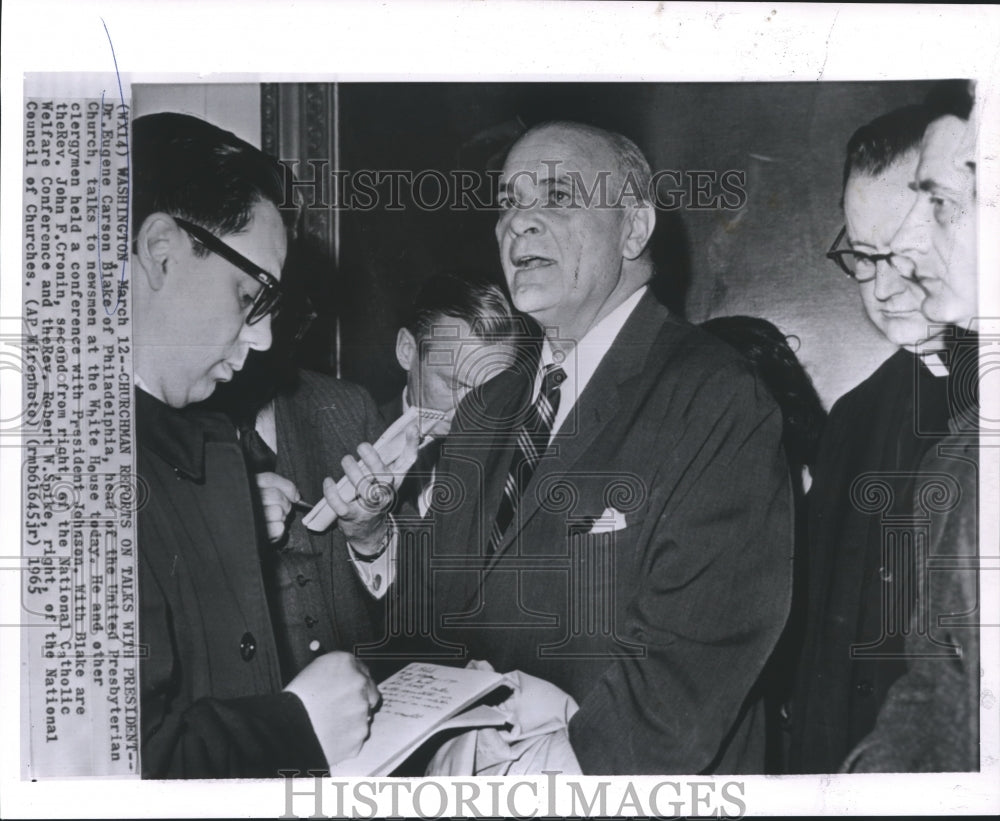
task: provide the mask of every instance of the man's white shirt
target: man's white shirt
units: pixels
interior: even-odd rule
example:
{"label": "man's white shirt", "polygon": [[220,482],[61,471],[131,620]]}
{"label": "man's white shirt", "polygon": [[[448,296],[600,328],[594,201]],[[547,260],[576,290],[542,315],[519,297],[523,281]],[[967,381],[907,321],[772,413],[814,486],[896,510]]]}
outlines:
{"label": "man's white shirt", "polygon": [[558,409],[553,421],[552,435],[559,431],[626,322],[649,288],[643,286],[597,323],[561,358],[561,352],[554,350],[547,335],[543,343],[540,365],[536,378],[532,398],[533,403],[541,390],[544,368],[551,364],[558,364],[565,371],[565,379],[560,385]]}

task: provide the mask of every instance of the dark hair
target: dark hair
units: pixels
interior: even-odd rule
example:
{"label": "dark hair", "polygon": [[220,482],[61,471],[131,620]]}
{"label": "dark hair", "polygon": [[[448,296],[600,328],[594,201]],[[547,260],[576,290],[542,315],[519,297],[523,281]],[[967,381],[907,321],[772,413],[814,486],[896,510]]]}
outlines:
{"label": "dark hair", "polygon": [[[146,218],[152,213],[161,212],[186,219],[220,236],[238,232],[248,226],[254,206],[260,201],[269,201],[280,207],[283,197],[283,177],[280,166],[275,160],[233,134],[195,117],[176,113],[159,113],[139,117],[133,122],[132,163],[132,215],[133,235],[137,234]],[[195,252],[207,253],[199,243],[194,243]]]}
{"label": "dark hair", "polygon": [[788,344],[788,338],[773,324],[761,318],[739,315],[711,319],[702,323],[701,327],[739,351],[750,364],[778,403],[783,419],[783,442],[790,466],[813,465],[816,459],[818,444],[826,419],[826,413],[811,380]]}
{"label": "dark hair", "polygon": [[845,188],[850,174],[856,172],[868,176],[877,176],[910,151],[918,150],[926,128],[931,122],[945,115],[952,115],[966,121],[970,115],[973,101],[968,80],[945,80],[935,83],[927,93],[923,104],[903,106],[880,116],[855,131],[847,145],[842,184]]}
{"label": "dark hair", "polygon": [[968,121],[974,102],[974,96],[969,80],[953,79],[939,81],[935,83],[925,97],[924,103],[933,113],[934,119],[947,115],[955,116],[962,120]]}
{"label": "dark hair", "polygon": [[442,319],[449,317],[464,320],[469,324],[473,335],[486,341],[515,341],[526,334],[526,327],[521,317],[515,316],[509,302],[500,287],[490,283],[469,281],[455,276],[445,275],[435,275],[426,280],[418,292],[412,312],[404,325],[418,342],[432,333],[434,326],[440,324]]}
{"label": "dark hair", "polygon": [[930,107],[922,105],[909,105],[884,114],[856,130],[847,145],[842,184],[845,188],[850,175],[854,172],[868,176],[877,176],[911,151],[918,151],[926,126],[938,116]]}

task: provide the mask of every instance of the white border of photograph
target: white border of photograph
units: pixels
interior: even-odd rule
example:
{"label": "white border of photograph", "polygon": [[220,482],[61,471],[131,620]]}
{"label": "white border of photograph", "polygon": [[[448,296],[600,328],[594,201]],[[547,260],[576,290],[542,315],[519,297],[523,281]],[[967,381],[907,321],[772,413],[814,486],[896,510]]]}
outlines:
{"label": "white border of photograph", "polygon": [[[22,123],[25,75],[32,75],[31,95],[99,96],[102,89],[117,89],[109,35],[118,69],[125,83],[442,80],[738,81],[745,82],[975,78],[982,109],[980,143],[980,262],[982,311],[993,331],[1000,325],[1000,202],[998,164],[1000,153],[1000,6],[880,6],[787,4],[439,2],[383,3],[254,0],[197,2],[7,0],[2,9],[2,205],[0,209],[0,317],[20,316]],[[0,578],[0,768],[1,817],[149,817],[274,816],[286,812],[286,785],[279,781],[153,782],[96,779],[34,783],[20,782],[19,663],[18,607],[20,535],[19,455],[16,448],[0,448],[2,467]],[[700,778],[697,782],[743,781],[742,801],[749,815],[1000,813],[1000,716],[998,669],[998,558],[991,569],[983,573],[983,772],[971,775],[938,775]],[[982,463],[982,545],[997,545],[998,451],[987,446]],[[999,418],[997,374],[983,374],[984,418]],[[3,408],[18,407],[21,375],[3,372]],[[315,812],[312,798],[295,798],[294,815],[305,818]],[[539,815],[547,814],[546,778],[535,781]],[[322,809],[329,816],[337,810],[332,788]],[[530,813],[530,788],[515,806]],[[665,778],[635,779],[645,791]],[[358,803],[359,817],[372,817],[366,804]],[[380,797],[382,815],[390,810],[387,795]],[[619,796],[626,780],[612,779]],[[571,809],[560,800],[557,813]]]}

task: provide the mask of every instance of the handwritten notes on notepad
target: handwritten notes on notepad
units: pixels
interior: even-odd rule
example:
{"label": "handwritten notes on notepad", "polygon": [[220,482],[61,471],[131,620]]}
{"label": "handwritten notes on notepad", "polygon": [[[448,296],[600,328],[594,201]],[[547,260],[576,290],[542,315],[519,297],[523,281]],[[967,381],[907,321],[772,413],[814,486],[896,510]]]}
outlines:
{"label": "handwritten notes on notepad", "polygon": [[448,728],[502,726],[507,720],[503,712],[495,708],[481,705],[469,710],[469,706],[506,683],[504,676],[498,673],[467,668],[457,668],[425,663],[412,663],[379,685],[383,703],[372,722],[370,735],[358,756],[340,762],[331,767],[331,775],[387,776],[433,734]]}

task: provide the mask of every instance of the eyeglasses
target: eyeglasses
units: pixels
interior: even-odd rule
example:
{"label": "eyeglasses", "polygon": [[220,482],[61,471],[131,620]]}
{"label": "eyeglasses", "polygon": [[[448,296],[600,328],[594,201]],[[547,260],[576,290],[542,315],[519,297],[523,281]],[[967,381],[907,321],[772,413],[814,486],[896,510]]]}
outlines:
{"label": "eyeglasses", "polygon": [[879,261],[885,261],[902,277],[906,279],[915,279],[915,273],[916,265],[910,258],[890,252],[886,254],[869,254],[849,248],[838,248],[846,236],[846,225],[840,231],[825,256],[835,262],[842,271],[857,282],[862,283],[870,281],[875,278]]}
{"label": "eyeglasses", "polygon": [[207,230],[178,217],[174,217],[175,223],[188,233],[210,251],[221,257],[257,281],[261,286],[254,299],[245,321],[249,325],[253,325],[265,317],[277,311],[283,294],[279,281],[271,274],[241,254]]}

